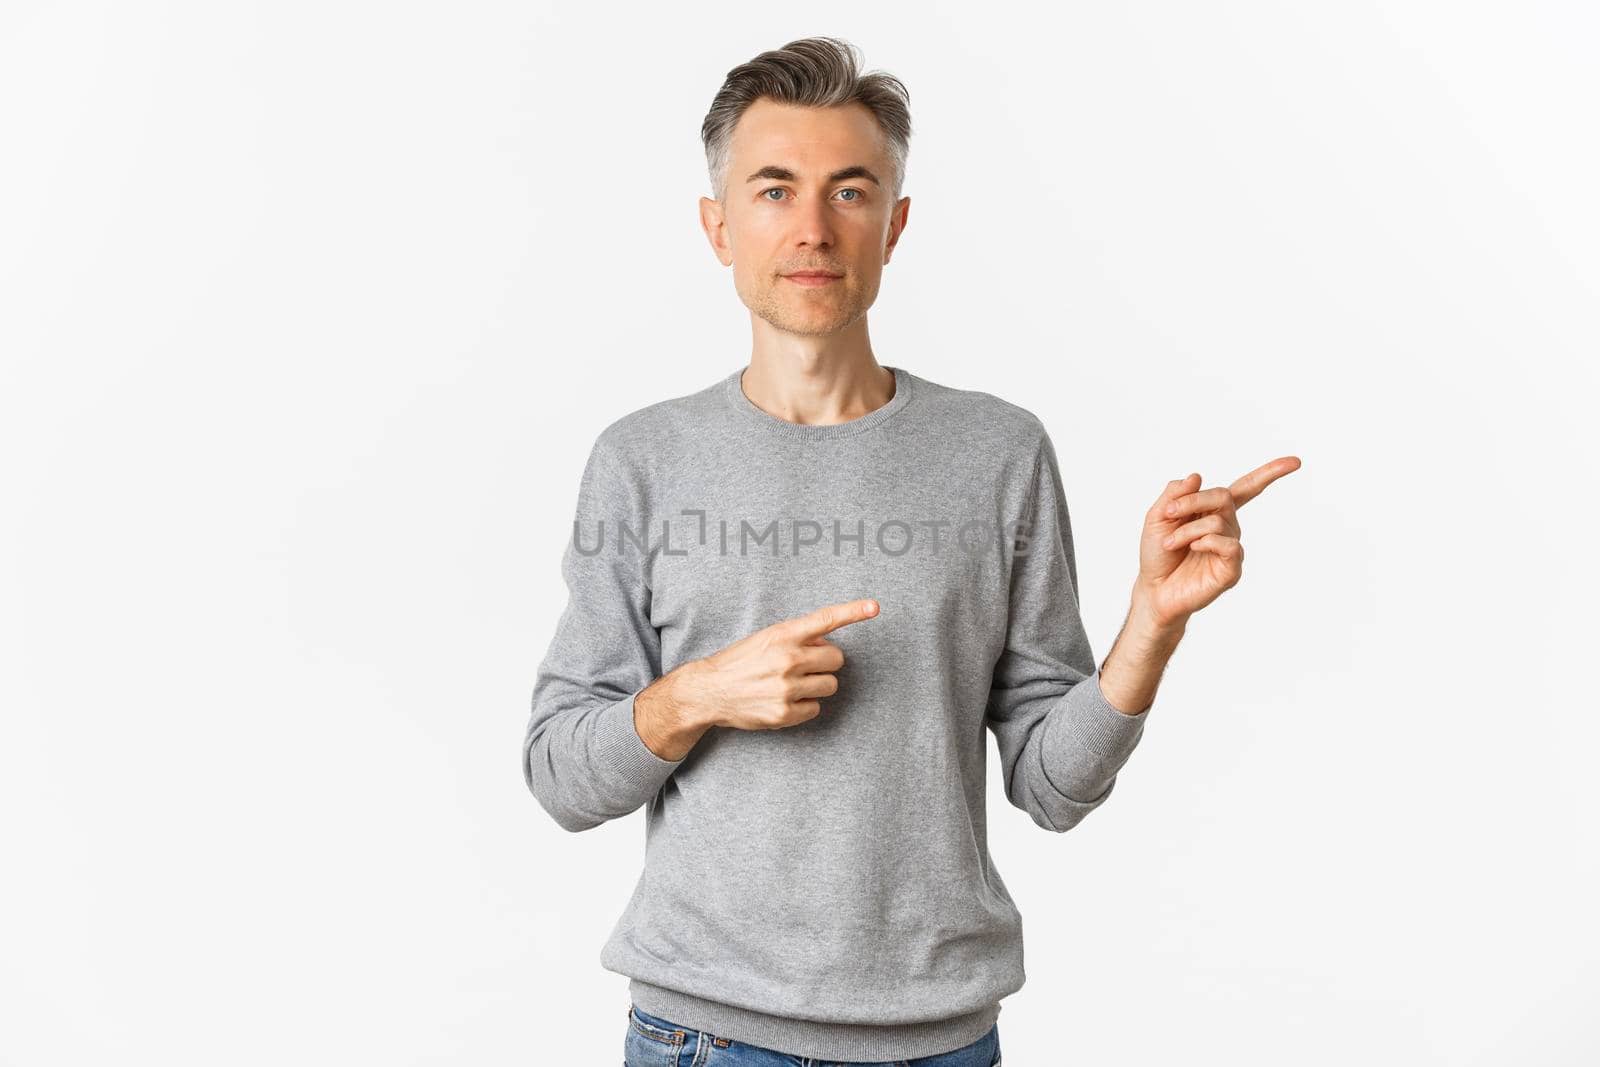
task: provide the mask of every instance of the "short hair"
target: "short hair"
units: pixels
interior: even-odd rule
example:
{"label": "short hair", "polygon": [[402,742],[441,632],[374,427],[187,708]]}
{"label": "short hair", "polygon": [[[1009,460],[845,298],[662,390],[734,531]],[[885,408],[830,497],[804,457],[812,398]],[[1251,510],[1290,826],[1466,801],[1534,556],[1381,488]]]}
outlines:
{"label": "short hair", "polygon": [[900,198],[905,176],[911,130],[908,89],[897,77],[882,71],[859,73],[860,61],[853,45],[834,37],[810,37],[789,42],[779,49],[766,51],[729,71],[703,122],[701,134],[713,191],[718,200],[726,198],[732,132],[746,108],[763,97],[780,103],[805,106],[828,107],[857,102],[869,108],[884,134],[893,168],[890,183],[895,201]]}

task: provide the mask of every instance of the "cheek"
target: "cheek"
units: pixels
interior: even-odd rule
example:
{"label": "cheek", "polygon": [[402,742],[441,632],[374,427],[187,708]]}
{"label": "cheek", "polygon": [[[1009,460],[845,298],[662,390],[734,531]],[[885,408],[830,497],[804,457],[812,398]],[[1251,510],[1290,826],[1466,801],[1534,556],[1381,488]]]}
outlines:
{"label": "cheek", "polygon": [[743,291],[756,291],[763,287],[771,287],[772,281],[763,261],[747,256],[735,257],[732,268],[737,286]]}

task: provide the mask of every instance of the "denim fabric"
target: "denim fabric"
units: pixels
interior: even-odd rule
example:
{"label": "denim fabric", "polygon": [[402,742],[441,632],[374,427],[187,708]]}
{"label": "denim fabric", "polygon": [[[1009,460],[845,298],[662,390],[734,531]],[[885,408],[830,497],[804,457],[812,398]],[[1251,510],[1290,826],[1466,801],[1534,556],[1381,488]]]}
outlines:
{"label": "denim fabric", "polygon": [[[662,1018],[645,1013],[630,1005],[629,1022],[624,1051],[624,1067],[847,1067],[840,1062],[791,1055],[680,1026]],[[849,1067],[999,1067],[1001,1060],[998,1022],[989,1032],[969,1045],[946,1053],[907,1060],[867,1062],[851,1060]]]}

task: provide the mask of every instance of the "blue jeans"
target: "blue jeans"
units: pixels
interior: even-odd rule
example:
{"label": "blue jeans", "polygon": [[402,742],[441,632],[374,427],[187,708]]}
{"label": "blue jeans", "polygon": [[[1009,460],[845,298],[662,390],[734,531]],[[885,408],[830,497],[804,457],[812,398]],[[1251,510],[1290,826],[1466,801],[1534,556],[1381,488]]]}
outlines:
{"label": "blue jeans", "polygon": [[[685,1027],[646,1013],[630,1005],[628,1032],[626,1038],[624,1067],[834,1067],[838,1062],[791,1055]],[[849,1061],[855,1067],[997,1067],[1001,1064],[998,1022],[986,1034],[970,1044],[949,1052],[915,1059],[872,1063]]]}

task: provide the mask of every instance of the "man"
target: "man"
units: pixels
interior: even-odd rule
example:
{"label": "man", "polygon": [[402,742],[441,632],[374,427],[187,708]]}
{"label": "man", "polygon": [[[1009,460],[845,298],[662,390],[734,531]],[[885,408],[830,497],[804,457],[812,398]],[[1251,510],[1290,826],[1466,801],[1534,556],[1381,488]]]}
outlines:
{"label": "man", "polygon": [[702,389],[633,411],[601,431],[582,476],[573,540],[562,560],[570,597],[536,681],[523,761],[528,788],[560,826],[578,832],[646,806],[646,868],[602,952],[602,966],[631,977],[627,1063],[728,1064],[833,1061],[989,1066],[999,1061],[999,1001],[1024,984],[1021,918],[986,848],[985,729],[995,733],[1008,799],[1047,831],[1066,832],[1105,800],[1140,737],[1163,670],[1193,613],[1240,580],[1239,506],[1300,463],[1285,456],[1222,488],[1202,489],[1197,473],[1170,482],[1146,514],[1130,610],[1115,645],[1097,668],[1080,616],[1071,526],[1053,441],[1033,413],[987,393],[950,388],[874,359],[865,318],[910,211],[901,193],[910,128],[905,87],[887,74],[858,75],[852,48],[832,38],[808,38],[731,70],[702,128],[715,197],[700,200],[702,226],[752,317],[751,362]]}

